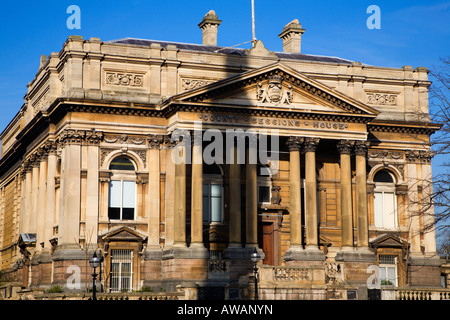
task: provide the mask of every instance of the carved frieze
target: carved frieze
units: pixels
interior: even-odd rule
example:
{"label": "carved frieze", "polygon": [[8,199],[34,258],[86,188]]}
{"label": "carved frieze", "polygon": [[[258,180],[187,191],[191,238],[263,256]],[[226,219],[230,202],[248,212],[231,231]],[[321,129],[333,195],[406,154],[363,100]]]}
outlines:
{"label": "carved frieze", "polygon": [[139,73],[123,72],[115,72],[107,71],[106,73],[105,71],[106,84],[111,85],[129,87],[143,87],[144,77],[144,75]]}
{"label": "carved frieze", "polygon": [[34,116],[36,114],[44,108],[49,102],[49,89],[47,89],[45,93],[44,93],[38,98],[36,100],[33,104],[33,108],[34,108],[33,112]]}
{"label": "carved frieze", "polygon": [[394,93],[373,92],[367,92],[366,94],[367,100],[367,104],[371,105],[390,106],[397,106],[398,104],[398,94]]}
{"label": "carved frieze", "polygon": [[112,143],[131,144],[140,145],[144,144],[145,140],[145,138],[144,137],[136,136],[130,136],[126,134],[123,134],[119,135],[105,135],[104,141],[108,143]]}
{"label": "carved frieze", "polygon": [[182,90],[187,91],[195,89],[212,83],[216,81],[213,80],[205,79],[182,78],[181,81]]}

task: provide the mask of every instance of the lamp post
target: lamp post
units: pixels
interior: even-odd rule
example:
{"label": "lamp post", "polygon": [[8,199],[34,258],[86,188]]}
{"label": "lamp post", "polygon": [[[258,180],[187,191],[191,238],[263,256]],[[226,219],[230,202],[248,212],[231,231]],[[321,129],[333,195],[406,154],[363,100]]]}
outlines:
{"label": "lamp post", "polygon": [[257,264],[259,261],[261,257],[257,251],[255,248],[255,250],[251,255],[251,259],[254,264],[253,266],[253,270],[255,279],[255,293],[254,300],[258,300],[258,269]]}
{"label": "lamp post", "polygon": [[101,262],[100,258],[98,258],[95,251],[94,252],[93,256],[89,261],[90,266],[94,269],[94,271],[92,275],[93,279],[93,300],[96,300],[96,279],[97,275],[96,272],[96,268],[100,266],[100,262]]}

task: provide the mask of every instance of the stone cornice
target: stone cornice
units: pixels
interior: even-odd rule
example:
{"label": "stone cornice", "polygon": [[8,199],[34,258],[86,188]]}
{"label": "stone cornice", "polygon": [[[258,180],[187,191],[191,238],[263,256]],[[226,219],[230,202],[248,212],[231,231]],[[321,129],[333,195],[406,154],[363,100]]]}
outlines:
{"label": "stone cornice", "polygon": [[399,133],[422,134],[431,135],[440,129],[442,126],[441,124],[431,123],[423,123],[401,122],[396,122],[382,123],[372,122],[368,124],[368,132],[384,132]]}

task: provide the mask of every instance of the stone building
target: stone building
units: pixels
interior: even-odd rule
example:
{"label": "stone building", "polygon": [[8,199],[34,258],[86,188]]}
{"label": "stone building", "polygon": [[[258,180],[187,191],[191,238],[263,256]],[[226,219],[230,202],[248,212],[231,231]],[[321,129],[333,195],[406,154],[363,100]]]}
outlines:
{"label": "stone building", "polygon": [[[433,218],[433,208],[425,202],[431,191],[430,135],[441,127],[428,118],[428,80],[426,67],[391,68],[371,66],[349,60],[301,53],[302,26],[296,19],[282,29],[283,52],[272,52],[256,40],[250,50],[217,46],[219,19],[212,10],[200,22],[204,44],[191,44],[130,38],[108,41],[70,36],[59,51],[42,57],[35,78],[28,84],[23,106],[1,134],[0,187],[0,256],[2,275],[21,282],[24,288],[44,289],[59,285],[69,291],[74,268],[80,270],[81,288],[92,281],[88,261],[95,248],[103,258],[101,280],[105,292],[140,290],[147,287],[172,291],[180,285],[198,287],[199,294],[217,294],[228,299],[251,297],[253,281],[250,254],[260,252],[259,273],[260,299],[329,299],[343,297],[367,298],[368,280],[378,269],[382,287],[440,287],[440,265],[434,231],[420,232]],[[244,145],[237,145],[243,131]],[[215,161],[206,161],[205,154]]]}

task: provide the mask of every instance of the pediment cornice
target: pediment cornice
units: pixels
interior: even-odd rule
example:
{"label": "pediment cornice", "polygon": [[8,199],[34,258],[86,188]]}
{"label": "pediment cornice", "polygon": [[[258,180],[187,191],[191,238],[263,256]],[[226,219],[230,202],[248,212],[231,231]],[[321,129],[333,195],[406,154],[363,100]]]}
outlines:
{"label": "pediment cornice", "polygon": [[[258,100],[254,103],[245,107],[249,109],[263,109],[274,113],[283,112],[283,109],[301,113],[333,114],[352,117],[375,118],[380,112],[363,103],[325,85],[279,62],[274,64],[250,71],[228,78],[173,96],[161,104],[162,109],[174,109],[172,105],[176,105],[179,110],[181,105],[188,106],[229,107],[227,108],[238,107],[243,98],[237,97],[235,104],[233,98],[242,92],[249,91],[244,98]],[[299,93],[303,99],[321,106],[321,109],[315,110],[296,108],[291,96],[295,93]],[[271,97],[269,83],[278,81],[279,88]]]}

